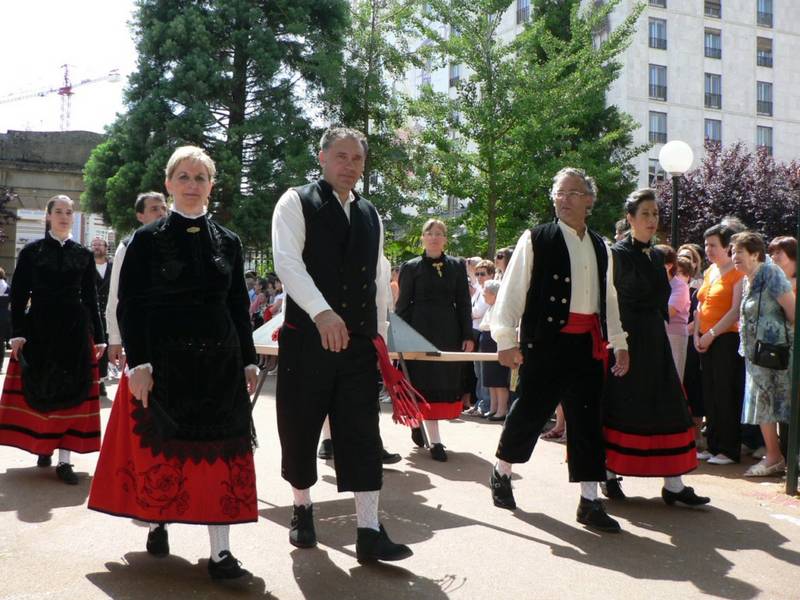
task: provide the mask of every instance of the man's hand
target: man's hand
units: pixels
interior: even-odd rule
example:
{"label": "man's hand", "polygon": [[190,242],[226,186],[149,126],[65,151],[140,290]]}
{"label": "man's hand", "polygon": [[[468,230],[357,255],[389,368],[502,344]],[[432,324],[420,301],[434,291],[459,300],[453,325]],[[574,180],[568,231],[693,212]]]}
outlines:
{"label": "man's hand", "polygon": [[473,352],[475,348],[475,344],[473,340],[465,340],[462,344],[462,351],[465,352]]}
{"label": "man's hand", "polygon": [[317,315],[314,320],[319,332],[321,339],[321,343],[324,349],[336,352],[346,349],[349,343],[349,335],[344,321],[332,310],[325,310]]}
{"label": "man's hand", "polygon": [[27,340],[21,339],[15,339],[10,342],[11,346],[11,357],[16,360],[19,360],[19,353],[22,349]]}
{"label": "man's hand", "polygon": [[252,396],[255,391],[257,385],[258,377],[258,370],[245,367],[245,377],[247,386],[248,394]]}
{"label": "man's hand", "polygon": [[615,365],[611,368],[612,374],[618,377],[622,377],[628,373],[630,365],[630,360],[628,350],[614,350],[615,358]]}
{"label": "man's hand", "polygon": [[95,347],[95,360],[100,360],[100,359],[106,352],[106,344],[96,344]]}
{"label": "man's hand", "polygon": [[519,349],[515,347],[506,350],[498,351],[498,359],[501,365],[513,369],[519,367],[523,362],[523,356]]}
{"label": "man's hand", "polygon": [[120,344],[109,344],[107,351],[109,362],[115,365],[121,370],[124,368],[124,364],[125,358],[122,345]]}
{"label": "man's hand", "polygon": [[153,387],[153,380],[152,375],[147,368],[142,368],[130,372],[128,385],[133,396],[142,402],[143,406],[147,409],[149,395]]}

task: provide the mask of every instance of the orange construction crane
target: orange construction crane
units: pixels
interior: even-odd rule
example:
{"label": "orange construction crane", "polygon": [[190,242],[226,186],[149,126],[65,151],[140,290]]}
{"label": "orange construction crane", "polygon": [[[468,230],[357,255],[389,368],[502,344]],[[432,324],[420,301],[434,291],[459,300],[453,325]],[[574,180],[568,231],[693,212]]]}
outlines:
{"label": "orange construction crane", "polygon": [[64,80],[61,86],[44,90],[40,90],[0,96],[0,104],[19,101],[37,97],[43,97],[55,93],[61,96],[61,102],[60,125],[62,132],[69,129],[71,110],[71,96],[74,95],[74,88],[87,84],[104,81],[115,82],[119,81],[121,77],[117,68],[113,69],[104,75],[96,77],[88,78],[75,82],[71,81],[69,70],[69,65],[65,64],[60,67],[64,69]]}

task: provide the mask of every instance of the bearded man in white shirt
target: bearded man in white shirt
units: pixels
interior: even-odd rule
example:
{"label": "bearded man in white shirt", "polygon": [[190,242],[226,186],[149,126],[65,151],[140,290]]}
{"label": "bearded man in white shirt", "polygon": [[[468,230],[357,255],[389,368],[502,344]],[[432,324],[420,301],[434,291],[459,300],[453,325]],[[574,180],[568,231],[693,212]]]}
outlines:
{"label": "bearded man in white shirt", "polygon": [[598,483],[606,479],[602,429],[602,393],[604,379],[607,375],[608,347],[613,348],[615,360],[610,372],[615,376],[624,376],[629,366],[626,337],[621,325],[610,251],[599,234],[587,228],[586,220],[597,196],[595,181],[580,169],[564,168],[554,176],[551,195],[558,220],[526,231],[520,237],[504,275],[491,320],[491,335],[497,341],[499,362],[509,368],[519,368],[519,397],[507,416],[496,454],[498,460],[492,472],[491,483],[494,505],[513,510],[516,506],[510,482],[512,464],[527,462],[531,456],[540,432],[560,401],[564,409],[568,432],[567,451],[570,482],[581,482],[581,497],[577,513],[578,522],[592,528],[613,533],[621,531],[618,522],[607,515],[598,497]]}

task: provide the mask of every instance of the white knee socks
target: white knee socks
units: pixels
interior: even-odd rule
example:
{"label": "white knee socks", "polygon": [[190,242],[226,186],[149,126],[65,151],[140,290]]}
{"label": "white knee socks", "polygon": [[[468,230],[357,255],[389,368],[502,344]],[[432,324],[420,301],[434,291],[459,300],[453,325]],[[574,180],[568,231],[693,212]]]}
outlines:
{"label": "white knee socks", "polygon": [[58,449],[58,464],[63,464],[61,463],[69,464],[71,456],[71,451],[62,449]]}
{"label": "white knee socks", "polygon": [[379,529],[378,511],[379,491],[354,492],[356,510],[357,528],[369,528],[378,531]]}
{"label": "white knee socks", "polygon": [[312,503],[311,499],[310,488],[299,489],[292,487],[293,498],[293,502],[295,506],[310,506]]}
{"label": "white knee socks", "polygon": [[439,425],[438,421],[434,420],[426,420],[424,421],[427,434],[431,445],[438,443],[441,443],[441,439],[439,429]]}
{"label": "white knee socks", "polygon": [[510,477],[512,473],[512,464],[503,460],[498,459],[495,465],[495,470],[501,475]]}
{"label": "white knee socks", "polygon": [[598,482],[580,482],[581,490],[581,497],[585,499],[590,501],[598,499]]}
{"label": "white knee socks", "polygon": [[326,417],[323,423],[321,437],[321,439],[325,439],[330,440],[332,439],[330,423],[330,417]]}
{"label": "white knee socks", "polygon": [[681,475],[676,477],[664,477],[664,488],[670,492],[677,493],[681,492],[685,488]]}
{"label": "white knee socks", "polygon": [[222,559],[221,552],[226,551],[230,551],[229,532],[231,528],[227,525],[209,525],[208,528],[210,540],[211,554],[211,559],[215,562],[220,562]]}
{"label": "white knee socks", "polygon": [[149,522],[149,531],[151,532],[155,530],[159,527],[163,525],[164,529],[168,528],[166,523],[155,523],[151,522],[150,524]]}

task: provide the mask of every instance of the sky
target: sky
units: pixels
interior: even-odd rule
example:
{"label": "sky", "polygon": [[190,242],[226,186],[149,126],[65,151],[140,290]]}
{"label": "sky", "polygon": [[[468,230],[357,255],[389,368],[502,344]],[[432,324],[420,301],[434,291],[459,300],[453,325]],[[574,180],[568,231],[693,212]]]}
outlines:
{"label": "sky", "polygon": [[123,94],[128,75],[135,69],[137,56],[128,23],[132,15],[135,0],[0,0],[0,21],[3,25],[0,41],[0,134],[9,130],[60,131],[61,97],[57,93],[5,103],[8,97],[59,87],[63,84],[64,72],[62,65],[68,64],[73,85],[81,80],[106,76],[112,69],[117,69],[121,77],[118,82],[100,81],[75,87],[71,101],[71,116],[69,130],[103,132],[105,127],[113,122],[116,114],[124,111]]}

